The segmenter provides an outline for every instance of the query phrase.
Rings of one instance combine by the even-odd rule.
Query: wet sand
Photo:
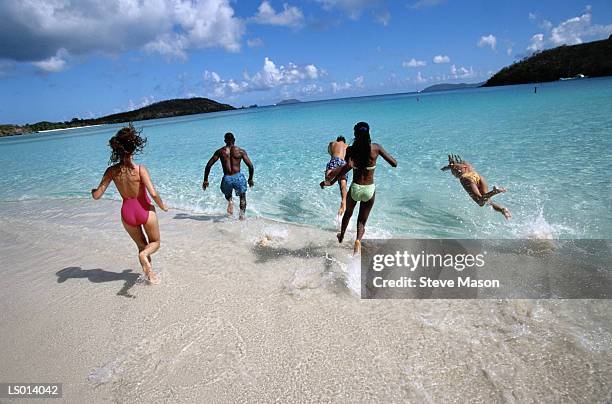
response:
[[[176,211],[160,214],[162,245],[152,262],[163,283],[153,287],[142,282],[135,247],[119,222],[119,203],[113,201],[61,200],[0,203],[0,327],[2,331],[0,381],[62,382],[65,402],[365,402],[605,402],[612,398],[612,314],[610,301],[498,300],[361,301],[356,295],[350,242],[338,247],[333,232],[251,218],[244,223],[218,216]]]

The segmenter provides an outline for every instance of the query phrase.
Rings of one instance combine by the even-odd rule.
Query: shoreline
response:
[[[4,134],[0,134],[0,138],[8,137],[25,136],[33,135],[37,134],[62,131],[70,130],[79,129],[109,125],[110,124],[95,124],[93,125],[87,125],[62,128],[43,130],[26,132],[14,133]]]
[[[158,215],[171,214],[175,213],[187,215],[197,215],[214,216],[219,218],[219,220],[238,221],[236,213],[232,219],[226,215],[225,206],[219,205],[216,209],[204,210],[191,207],[178,207],[170,203],[166,203],[171,212],[166,213],[162,211],[152,202]],[[272,225],[282,225],[291,226],[329,233],[334,240],[337,230],[332,230],[308,223],[296,222],[269,217],[258,214],[257,215],[247,207],[247,219],[263,221]],[[37,203],[52,203],[64,201],[68,203],[72,203],[99,202],[92,199],[90,195],[85,195],[81,197],[77,197],[61,196],[53,198],[49,198],[29,197],[24,199],[0,200],[0,207],[4,204]],[[109,193],[106,193],[99,201],[106,203],[116,204],[116,212],[120,212],[122,199],[109,197]],[[349,238],[355,235],[355,223],[352,218],[346,233]],[[348,244],[348,237],[344,243]],[[238,210],[236,205],[235,212]]]
[[[230,401],[294,401],[305,394],[314,401],[460,401],[467,396],[478,402],[503,401],[602,401],[608,397],[612,372],[609,342],[612,338],[609,301],[509,300],[360,300],[351,290],[351,244],[338,245],[332,232],[254,218],[241,222],[216,215],[179,212],[159,213],[162,245],[152,259],[163,283],[155,287],[142,283],[134,244],[119,223],[119,202],[106,200],[0,202],[0,266],[2,270],[0,308],[5,349],[0,354],[0,380],[56,380],[62,382],[65,401],[107,402]]]
[[[60,128],[56,129],[42,130],[35,132],[31,132],[34,133],[43,133],[59,131],[77,129],[87,128],[92,127],[96,127],[105,125],[109,125],[107,124],[94,124],[94,125],[74,126],[76,127]]]

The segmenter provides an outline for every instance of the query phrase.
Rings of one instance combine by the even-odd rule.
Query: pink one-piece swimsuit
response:
[[[121,210],[121,215],[124,222],[131,226],[137,226],[144,225],[147,221],[149,216],[149,212],[152,206],[149,198],[147,194],[145,185],[141,181],[140,185],[139,192],[136,198],[124,198]],[[138,169],[139,172],[140,165]]]

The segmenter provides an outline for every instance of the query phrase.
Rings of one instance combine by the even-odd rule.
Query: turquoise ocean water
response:
[[[215,149],[223,145],[223,133],[231,130],[236,136],[238,145],[246,149],[255,165],[255,188],[249,191],[249,215],[331,229],[335,228],[334,218],[339,204],[337,187],[321,190],[318,186],[329,158],[326,152],[328,142],[340,134],[352,141],[352,127],[359,120],[370,122],[373,141],[380,143],[399,161],[395,170],[381,160],[376,170],[377,198],[365,237],[503,238],[542,237],[565,238],[608,238],[612,233],[612,207],[610,171],[612,164],[612,77],[542,84],[534,95],[532,85],[514,86],[422,94],[391,95],[306,103],[139,122],[149,141],[144,153],[136,160],[146,164],[161,195],[171,207],[197,212],[222,213],[226,207],[218,186],[222,173],[219,163],[212,169],[210,190],[201,191],[204,165]],[[50,132],[0,139],[0,202],[33,199],[89,198],[91,188],[97,185],[109,159],[108,140],[120,126],[111,125]],[[489,183],[507,187],[509,191],[494,198],[497,202],[508,207],[515,217],[508,222],[488,208],[481,208],[471,201],[455,178],[439,170],[449,153],[459,154],[470,161]],[[105,197],[120,199],[112,186]]]

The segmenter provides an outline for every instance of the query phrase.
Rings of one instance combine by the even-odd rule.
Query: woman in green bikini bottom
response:
[[[354,128],[354,142],[346,151],[346,164],[330,174],[329,179],[320,183],[321,187],[330,186],[353,168],[353,179],[348,194],[346,208],[342,220],[341,232],[337,234],[338,240],[341,244],[356,204],[360,202],[357,227],[357,234],[353,253],[359,253],[361,249],[361,241],[363,237],[367,220],[375,200],[374,172],[379,155],[393,167],[397,166],[396,160],[385,151],[379,144],[371,143],[369,125],[365,122],[358,122]]]

